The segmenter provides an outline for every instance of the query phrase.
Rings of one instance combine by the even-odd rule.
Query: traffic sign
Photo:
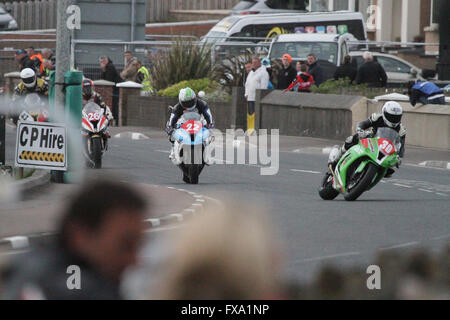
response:
[[[64,124],[32,122],[24,121],[18,121],[15,161],[16,167],[27,167],[54,170],[67,171],[67,143],[66,128]]]

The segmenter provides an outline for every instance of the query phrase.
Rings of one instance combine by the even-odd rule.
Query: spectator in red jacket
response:
[[[310,92],[310,87],[314,84],[314,80],[312,76],[308,73],[307,72],[307,65],[305,64],[300,64],[299,68],[300,70],[297,75],[296,79],[291,83],[285,91],[290,91],[292,88],[297,87],[297,88],[298,89],[293,91],[304,92]]]

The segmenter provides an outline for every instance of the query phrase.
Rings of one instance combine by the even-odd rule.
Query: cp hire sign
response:
[[[15,161],[16,167],[27,167],[54,170],[58,170],[67,171],[67,150],[66,129],[64,124],[47,123],[20,121],[18,122]]]

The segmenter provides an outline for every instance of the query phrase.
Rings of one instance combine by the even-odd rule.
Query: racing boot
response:
[[[332,166],[333,171],[342,156],[346,151],[344,144],[343,146],[341,146],[335,145],[330,152],[328,160],[328,167],[329,167],[331,163]]]
[[[391,168],[388,168],[386,173],[384,177],[385,178],[391,178],[392,176],[395,172],[395,170]]]

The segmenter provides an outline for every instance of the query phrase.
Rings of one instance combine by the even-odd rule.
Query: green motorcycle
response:
[[[362,193],[372,188],[385,176],[388,169],[396,165],[399,160],[399,153],[401,146],[401,140],[398,132],[391,128],[385,127],[378,128],[376,133],[372,138],[369,133],[369,137],[361,139],[358,144],[350,148],[340,159],[334,168],[330,163],[329,169],[322,181],[319,191],[320,197],[325,200],[332,200],[342,193],[346,201],[351,201],[356,200]],[[338,155],[338,145],[330,151],[329,162],[335,162]]]

